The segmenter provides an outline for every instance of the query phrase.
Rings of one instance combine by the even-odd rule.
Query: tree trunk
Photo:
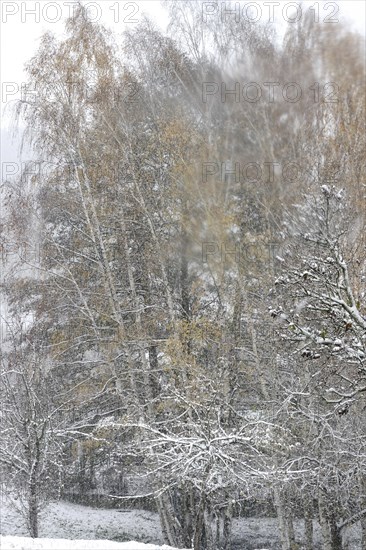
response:
[[[205,498],[205,497],[202,493],[197,513],[195,528],[193,538],[193,550],[203,550],[201,545],[201,541],[203,533],[204,523]]]
[[[193,518],[192,513],[194,512],[195,504],[195,500],[193,488],[183,485],[180,490],[181,503],[179,513],[180,511],[180,519],[182,527],[183,544],[184,548],[190,546],[192,542],[193,530]]]
[[[158,496],[157,502],[158,510],[164,539],[167,544],[171,546],[178,546],[179,542],[176,537],[170,510],[170,506],[168,504],[166,495]]]
[[[158,351],[155,345],[148,348],[149,357],[150,371],[150,383],[151,387],[152,395],[155,400],[159,393],[159,389],[157,381],[158,377],[159,362],[158,361]]]
[[[366,550],[366,516],[363,516],[361,519],[361,525],[362,543],[362,550]]]
[[[360,470],[359,477],[360,494],[361,494],[360,500],[360,504],[361,510],[366,509],[366,497],[364,496],[366,493],[366,477],[363,473],[361,468]],[[362,550],[366,550],[366,515],[363,514],[360,519],[361,531]]]
[[[33,538],[38,538],[38,500],[37,491],[35,483],[31,483],[30,485],[29,504],[28,517],[30,536]]]
[[[223,544],[222,546],[223,550],[230,550],[231,548],[231,538],[232,516],[233,512],[232,507],[232,506],[231,502],[225,510],[224,516],[223,533]]]
[[[293,519],[291,511],[288,508],[287,515],[287,522],[288,538],[289,546],[290,550],[297,550],[297,545],[295,537],[295,535],[293,523]]]
[[[312,508],[309,503],[305,502],[304,509],[304,520],[305,542],[305,550],[313,550],[313,515]]]
[[[274,501],[278,519],[280,531],[280,537],[282,550],[290,550],[287,528],[286,515],[284,504],[282,500],[282,497],[278,488],[274,488]]]
[[[336,519],[334,515],[332,514],[329,521],[330,525],[331,538],[332,542],[332,550],[342,550],[343,546],[342,541],[342,537],[340,529],[337,526]]]
[[[189,284],[188,263],[187,255],[188,247],[188,237],[186,231],[184,227],[184,220],[183,223],[181,241],[182,245],[181,258],[180,274],[181,296],[181,305],[182,309],[183,317],[188,320],[190,319],[190,307]],[[187,219],[188,211],[188,206],[185,201],[182,214],[183,216],[183,220]]]
[[[283,505],[285,513],[285,520],[287,532],[287,536],[288,544],[290,550],[297,550],[298,547],[296,541],[293,520],[293,516],[290,497],[290,492],[286,489],[282,498],[284,500]]]
[[[219,549],[216,542],[218,525],[215,526],[215,519],[206,505],[204,512],[204,520],[206,540],[206,550],[214,550]]]
[[[318,501],[319,519],[321,530],[323,546],[323,550],[333,550],[332,545],[332,536],[327,516],[327,513],[323,496],[321,490],[319,490]]]

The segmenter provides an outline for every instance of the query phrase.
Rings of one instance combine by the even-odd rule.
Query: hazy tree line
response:
[[[27,126],[23,139],[33,147],[35,161],[25,168],[21,178],[1,185],[6,214],[0,229],[3,249],[10,245],[19,252],[3,260],[9,265],[1,294],[8,304],[7,335],[2,354],[1,468],[4,478],[20,497],[32,536],[38,536],[38,511],[48,499],[63,496],[75,485],[82,494],[95,484],[114,502],[155,502],[167,544],[199,550],[229,550],[232,518],[250,503],[277,513],[283,550],[297,550],[293,518],[305,518],[304,549],[313,550],[313,519],[320,522],[324,550],[341,550],[343,528],[360,521],[366,549],[365,405],[366,383],[366,314],[364,72],[362,39],[341,25],[316,24],[308,13],[279,39],[272,27],[243,20],[202,18],[201,2],[167,2],[172,21],[165,37],[148,19],[124,35],[123,45],[101,26],[90,22],[82,5],[67,23],[64,40],[45,33],[37,53],[27,64],[28,86],[14,113]],[[235,83],[258,83],[263,97],[251,102],[254,86],[238,99]],[[291,102],[294,87],[282,94],[285,83],[298,83],[303,96]],[[128,478],[141,480],[135,487],[125,485]]]

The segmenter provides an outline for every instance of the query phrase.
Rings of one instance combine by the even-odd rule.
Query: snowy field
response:
[[[40,539],[34,541],[27,537],[28,533],[20,515],[10,506],[8,498],[3,494],[0,498],[0,550],[135,550],[168,550],[169,546],[164,546],[158,515],[144,510],[117,510],[89,507],[63,501],[51,503],[41,517],[39,533]],[[238,518],[233,520],[233,550],[280,550],[278,524],[276,518]],[[358,529],[354,527],[348,531],[344,544],[344,550],[361,550],[357,539]],[[316,543],[313,550],[321,548],[319,527],[316,523],[314,527]],[[303,531],[303,521],[295,521],[295,530],[299,541]]]
[[[24,537],[17,537],[7,536],[5,537],[0,537],[0,546],[1,550],[176,550],[169,546],[158,546],[150,544],[139,543],[135,541],[120,543],[103,540],[81,540],[59,539],[42,538],[38,539],[32,539]]]

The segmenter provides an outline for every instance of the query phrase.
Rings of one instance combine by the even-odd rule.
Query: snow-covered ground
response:
[[[178,550],[166,545],[159,546],[141,543],[134,541],[119,543],[111,541],[101,540],[81,540],[59,539],[42,538],[34,539],[23,537],[18,537],[8,536],[0,537],[0,546],[1,550]]]
[[[28,537],[28,533],[20,515],[10,505],[9,498],[0,493],[0,536],[0,550],[37,550],[153,550],[168,549],[163,540],[158,515],[144,510],[125,510],[94,508],[63,501],[51,503],[41,517],[39,535],[42,542],[21,538]],[[278,521],[274,518],[236,518],[233,522],[233,550],[280,549]],[[358,525],[348,530],[344,546],[345,550],[360,550]],[[314,550],[322,547],[319,526],[314,522],[315,540]],[[294,526],[299,541],[303,533],[303,521],[297,519]]]
[[[89,507],[63,501],[51,503],[42,514],[40,521],[39,538],[66,539],[107,539],[120,542],[134,540],[147,543],[163,544],[163,538],[157,514],[142,510],[115,510]],[[1,509],[0,524],[0,534],[8,535],[29,536],[21,515],[12,508],[8,498],[3,495],[0,504]]]
[[[0,498],[0,550],[177,550],[163,544],[162,535],[157,515],[153,513],[141,510],[116,510],[93,508],[62,501],[50,504],[43,513],[41,517],[39,533],[40,539],[30,539],[20,514],[11,506],[10,499],[3,493]]]

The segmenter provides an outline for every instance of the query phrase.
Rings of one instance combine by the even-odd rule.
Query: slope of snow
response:
[[[133,541],[121,543],[105,540],[85,540],[55,539],[45,538],[33,539],[24,537],[0,536],[0,546],[1,550],[178,550],[167,545],[159,546],[150,544],[146,544]]]

